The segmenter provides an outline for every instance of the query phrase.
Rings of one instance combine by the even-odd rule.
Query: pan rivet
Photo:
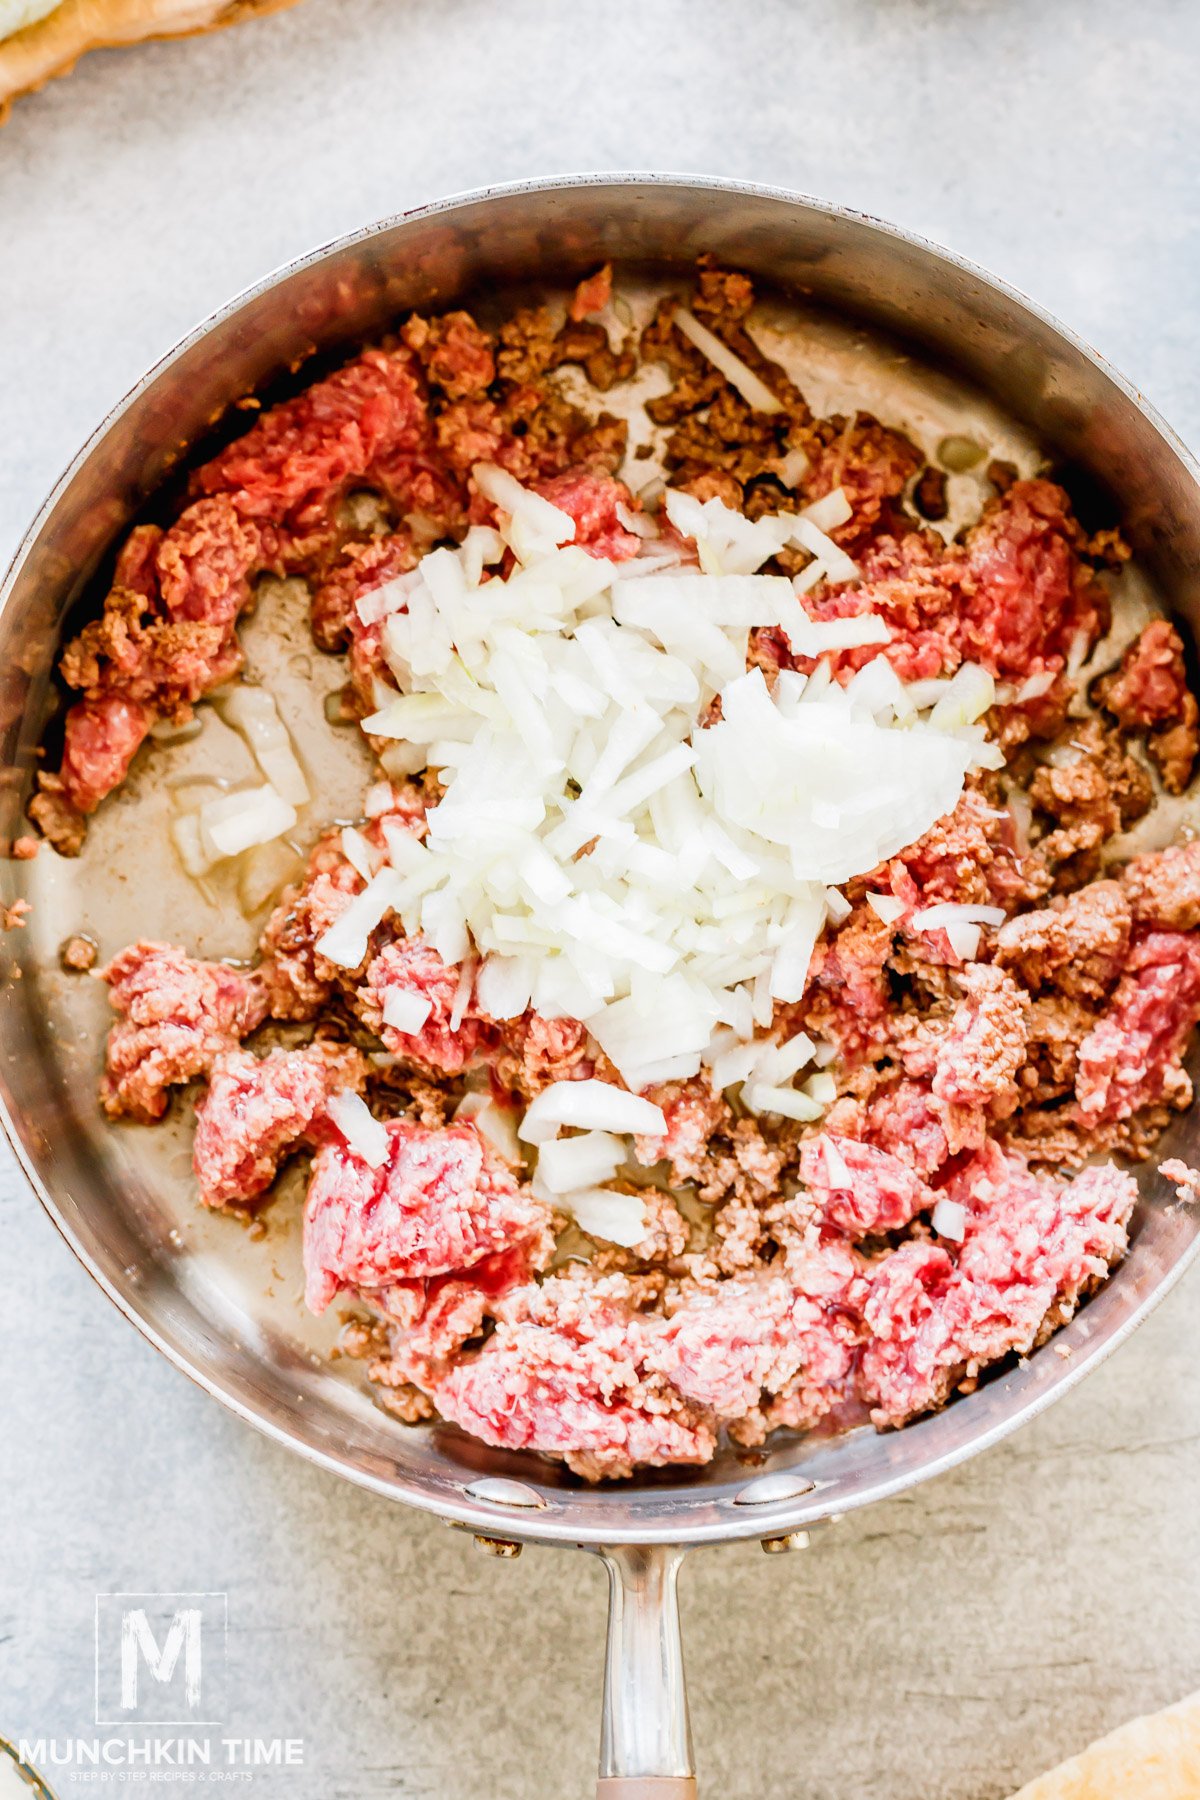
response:
[[[522,1546],[519,1542],[495,1538],[477,1534],[474,1539],[476,1547],[486,1554],[503,1559],[514,1559],[521,1554]]]
[[[810,1547],[810,1533],[805,1530],[799,1530],[776,1537],[761,1539],[762,1550],[769,1554],[779,1554]]]

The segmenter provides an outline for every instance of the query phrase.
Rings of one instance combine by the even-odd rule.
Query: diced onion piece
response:
[[[647,1231],[645,1203],[641,1195],[604,1188],[590,1188],[576,1191],[565,1197],[563,1203],[573,1214],[580,1228],[590,1237],[631,1248],[641,1242]]]
[[[368,841],[359,830],[353,827],[344,827],[340,835],[340,839],[342,851],[347,860],[364,881],[369,881],[375,871],[376,857]]]
[[[280,717],[274,697],[264,688],[238,684],[217,703],[224,721],[244,737],[264,776],[286,803],[297,807],[306,804],[311,795],[307,779],[294,751],[290,737]]]
[[[938,1200],[931,1213],[931,1223],[938,1236],[960,1244],[964,1240],[967,1214],[964,1205],[943,1197]]]
[[[965,962],[974,961],[978,955],[981,938],[980,928],[977,924],[959,922],[949,924],[946,928],[946,936],[952,950]]]
[[[783,410],[782,404],[762,379],[718,337],[696,319],[692,313],[682,306],[677,306],[673,316],[679,330],[725,377],[754,411],[771,415]]]
[[[771,1113],[801,1122],[810,1122],[820,1117],[825,1108],[809,1096],[793,1088],[777,1086],[756,1082],[747,1082],[742,1089],[742,1101],[755,1114]]]
[[[203,877],[219,859],[211,853],[202,840],[199,819],[197,813],[184,813],[171,820],[170,831],[184,869],[193,878]]]
[[[268,783],[260,787],[224,795],[205,804],[198,814],[200,840],[216,859],[235,856],[254,845],[264,843],[292,829],[296,822],[296,809]]]
[[[909,922],[914,929],[924,931],[942,929],[958,923],[997,926],[1003,924],[1006,917],[1004,909],[995,906],[942,902],[914,912]]]
[[[540,1145],[552,1140],[563,1125],[628,1134],[665,1135],[667,1127],[663,1109],[645,1099],[597,1079],[553,1082],[531,1101],[517,1132],[523,1141]]]
[[[989,672],[977,664],[963,663],[951,679],[949,686],[934,706],[929,723],[934,729],[949,730],[974,723],[990,709],[995,700],[995,683]]]
[[[853,1192],[853,1179],[847,1163],[834,1137],[826,1135],[820,1140],[827,1181],[831,1187],[844,1191]]]
[[[328,1114],[352,1151],[372,1169],[379,1169],[388,1161],[390,1143],[389,1135],[384,1125],[373,1117],[362,1098],[350,1088],[331,1097],[328,1103]]]
[[[1014,697],[1017,704],[1022,704],[1042,697],[1052,689],[1057,678],[1053,671],[1045,670],[1031,675],[1018,687]]]
[[[490,1017],[500,1021],[520,1017],[529,1006],[532,989],[533,975],[528,957],[491,955],[480,968],[476,981],[476,995],[479,1008]]]
[[[448,1019],[449,1028],[452,1033],[458,1031],[471,1001],[477,965],[473,957],[468,957],[462,963]]]
[[[828,1072],[821,1071],[808,1078],[803,1085],[803,1092],[822,1108],[827,1107],[837,1098],[837,1086],[835,1080]]]
[[[574,540],[577,525],[571,516],[521,485],[511,474],[494,464],[481,463],[474,466],[472,473],[475,484],[479,491],[503,512],[527,525],[533,532],[557,545]]]
[[[802,509],[801,516],[807,519],[818,530],[826,534],[848,522],[852,516],[852,508],[843,488],[839,486]]]
[[[394,871],[385,869],[379,872],[349,904],[317,941],[315,947],[317,953],[329,961],[348,968],[357,968],[366,955],[370,935],[391,908],[398,894],[398,879]]]
[[[463,1096],[453,1115],[454,1119],[472,1123],[481,1136],[510,1164],[519,1165],[522,1160],[512,1109],[498,1104],[490,1094],[472,1091]]]
[[[537,1174],[542,1186],[554,1196],[568,1194],[571,1190],[602,1185],[611,1178],[625,1160],[626,1152],[622,1138],[604,1131],[589,1131],[577,1136],[552,1140],[541,1145],[538,1156]]]
[[[793,539],[811,554],[821,566],[828,580],[839,584],[859,580],[860,571],[851,558],[808,517],[802,514],[793,521]]]
[[[866,902],[881,920],[886,924],[892,924],[902,917],[907,909],[905,902],[892,894],[868,891],[865,896]]]
[[[413,1036],[420,1031],[428,1019],[432,1010],[431,998],[409,991],[395,989],[385,994],[382,1015],[384,1024],[404,1035]]]

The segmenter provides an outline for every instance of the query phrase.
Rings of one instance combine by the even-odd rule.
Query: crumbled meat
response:
[[[1191,931],[1200,925],[1200,839],[1136,858],[1124,870],[1121,879],[1125,895],[1137,924],[1179,931]]]
[[[1175,627],[1166,619],[1154,619],[1127,650],[1118,670],[1095,683],[1096,701],[1112,714],[1128,732],[1148,731],[1147,747],[1169,793],[1181,793],[1188,784],[1200,745],[1200,708],[1188,685],[1181,638]]]
[[[1049,988],[1070,998],[1093,1003],[1101,1001],[1111,988],[1125,964],[1130,943],[1131,917],[1128,895],[1117,881],[1096,881],[1045,908],[1028,912],[1006,921],[997,935],[996,956],[1000,965],[1015,972],[1026,987],[1036,992]]]
[[[17,860],[31,860],[37,857],[39,849],[39,840],[29,835],[20,835],[12,842],[11,856]]]
[[[322,1039],[303,1049],[274,1049],[261,1059],[245,1051],[224,1051],[212,1064],[207,1091],[198,1105],[192,1157],[202,1203],[209,1206],[244,1205],[260,1197],[272,1184],[283,1156],[306,1142],[312,1142],[325,1123],[326,1105],[331,1095],[349,1088],[361,1093],[366,1081],[367,1062],[354,1047]]]
[[[1200,1198],[1200,1172],[1179,1159],[1165,1159],[1159,1166],[1159,1173],[1166,1179],[1175,1184],[1177,1197],[1183,1204],[1195,1204]]]
[[[625,485],[606,476],[570,471],[538,484],[537,493],[575,520],[576,531],[572,542],[591,555],[619,562],[638,555],[641,539],[621,523],[619,512],[635,505]]]
[[[863,1314],[871,1336],[862,1356],[861,1386],[877,1426],[893,1426],[941,1401],[965,1377],[1010,1352],[1031,1350],[1051,1310],[1067,1318],[1083,1291],[1125,1253],[1127,1220],[1138,1195],[1133,1179],[1111,1167],[1087,1169],[1066,1186],[1031,1174],[1022,1160],[989,1143],[949,1184],[946,1193],[966,1210],[965,1238],[956,1260],[942,1246],[914,1240],[880,1262]]]
[[[120,1017],[109,1033],[100,1099],[109,1115],[151,1121],[165,1112],[169,1086],[185,1083],[206,1072],[223,1052],[232,1050],[266,1017],[267,994],[261,977],[224,964],[197,961],[177,946],[140,942],[121,952],[101,974],[110,989],[110,1002]]]
[[[581,321],[591,314],[601,311],[608,305],[612,294],[612,264],[606,263],[593,275],[583,280],[577,285],[569,307],[569,316],[575,322]]]
[[[828,1132],[806,1141],[801,1150],[799,1175],[818,1203],[820,1220],[855,1237],[900,1230],[936,1203],[936,1195],[910,1166],[886,1150]]]
[[[495,377],[496,369],[492,343],[467,312],[457,310],[430,321],[414,313],[401,331],[404,341],[417,355],[428,380],[453,400],[486,392]]]
[[[999,1120],[1009,1115],[1017,1103],[1015,1076],[1025,1059],[1029,1000],[1009,975],[991,965],[973,963],[959,977],[965,995],[950,1020],[948,1030],[938,1046],[931,1086],[934,1097],[950,1108],[961,1108],[968,1112],[984,1112]]]
[[[98,956],[98,948],[92,939],[82,935],[74,935],[66,940],[60,950],[59,959],[63,967],[71,972],[80,973],[89,971],[93,968]]]
[[[1190,1101],[1193,1087],[1180,1061],[1190,1033],[1200,1019],[1200,937],[1177,932],[1152,930],[1136,935],[1127,964],[1107,1010],[1079,1049],[1076,1094],[1080,1116],[1089,1125],[1122,1119],[1159,1100],[1179,1109]]]
[[[641,1135],[635,1138],[635,1150],[639,1161],[648,1165],[663,1160],[668,1162],[672,1182],[678,1185],[702,1180],[705,1174],[709,1143],[716,1132],[727,1133],[732,1125],[732,1115],[723,1097],[713,1094],[707,1082],[699,1079],[684,1083],[673,1083],[648,1090],[647,1098],[662,1109],[667,1124],[664,1136]]]
[[[388,1160],[375,1170],[341,1142],[326,1143],[316,1154],[305,1213],[304,1250],[307,1301],[313,1312],[323,1312],[340,1290],[351,1289],[365,1295],[396,1283],[464,1272],[496,1253],[535,1246],[543,1263],[549,1255],[549,1210],[518,1183],[470,1123],[432,1131],[399,1119],[387,1122]]]
[[[318,842],[303,880],[286,888],[268,920],[259,943],[262,954],[261,972],[269,991],[269,1014],[276,1019],[305,1021],[315,1018],[347,971],[323,958],[316,947],[319,938],[330,928],[362,886],[361,877],[344,856],[337,833]]]
[[[852,517],[831,534],[852,552],[855,546],[873,536],[882,522],[891,525],[893,506],[923,463],[920,453],[902,433],[884,427],[868,415],[858,414],[836,436],[811,459],[802,484],[805,500],[812,501],[840,487],[852,508]]]
[[[552,1082],[571,1079],[590,1079],[596,1072],[596,1064],[590,1051],[587,1030],[579,1021],[564,1017],[547,1019],[528,1011],[518,1019],[504,1022],[500,1028],[506,1052],[497,1063],[497,1072],[507,1086],[531,1097]]]
[[[651,1351],[668,1327],[661,1317],[632,1310],[623,1277],[610,1275],[592,1283],[555,1278],[518,1292],[483,1349],[460,1360],[437,1384],[432,1395],[441,1414],[486,1442],[509,1448],[528,1449],[563,1457],[571,1468],[590,1479],[626,1477],[639,1465],[707,1462],[715,1451],[715,1431],[703,1412],[684,1401],[651,1362]]]
[[[364,1023],[381,1038],[388,1050],[411,1060],[418,1067],[443,1075],[456,1075],[497,1041],[492,1024],[466,1007],[457,1026],[450,1025],[462,971],[446,965],[424,938],[398,938],[386,944],[367,967],[365,984],[358,989],[357,1001]],[[416,1032],[407,1034],[386,1021],[388,999],[394,996],[411,997],[430,1004],[427,1018]]]

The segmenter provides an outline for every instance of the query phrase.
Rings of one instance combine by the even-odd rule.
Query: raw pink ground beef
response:
[[[261,976],[217,963],[199,962],[176,946],[140,943],[119,954],[103,972],[113,1007],[122,1016],[109,1035],[101,1097],[107,1112],[148,1121],[160,1117],[166,1108],[169,1087],[203,1075],[223,1052],[234,1049],[266,1016],[267,998]]]
[[[366,980],[358,995],[364,1021],[377,1032],[388,1049],[408,1056],[415,1062],[441,1074],[456,1075],[497,1040],[490,1023],[468,1009],[455,1029],[450,1023],[459,981],[459,969],[450,969],[421,937],[390,942],[368,966]],[[391,994],[410,996],[431,1003],[429,1016],[416,1034],[404,1034],[384,1021],[384,1009]]]
[[[205,1096],[197,1107],[193,1162],[202,1202],[214,1206],[251,1200],[266,1191],[276,1175],[281,1159],[290,1151],[330,1130],[326,1121],[326,1104],[334,1094],[347,1089],[362,1092],[368,1067],[360,1053],[350,1047],[321,1039],[301,1050],[274,1049],[261,1059],[245,1051],[224,1051],[213,1063]]]
[[[492,1254],[540,1239],[548,1223],[548,1210],[523,1189],[470,1123],[432,1130],[401,1120],[388,1121],[389,1153],[385,1166],[374,1171],[342,1142],[328,1144],[316,1154],[305,1217],[304,1246],[308,1305],[320,1313],[341,1290],[377,1290],[406,1279],[423,1279],[468,1270]]]

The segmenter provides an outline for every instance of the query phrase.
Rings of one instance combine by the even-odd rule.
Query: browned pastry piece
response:
[[[1054,1770],[1024,1786],[1011,1800],[1195,1800],[1200,1794],[1200,1694],[1194,1694],[1163,1711],[1130,1721]]]
[[[154,39],[194,35],[287,8],[296,0],[63,0],[49,14],[0,41],[0,123],[7,116],[12,100],[39,89],[56,76],[69,73],[81,55],[96,48],[117,47]]]

